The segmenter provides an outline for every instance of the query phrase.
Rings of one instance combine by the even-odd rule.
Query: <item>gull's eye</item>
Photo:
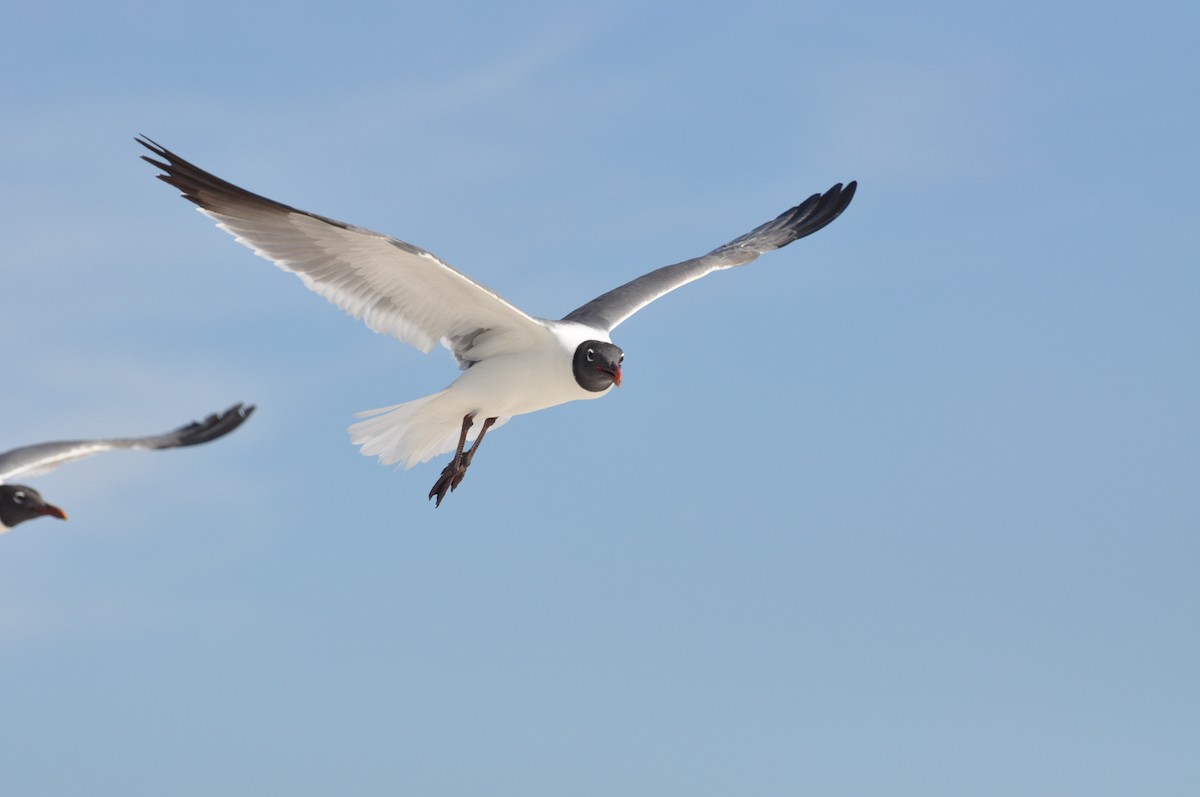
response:
[[[619,364],[624,362],[624,354],[622,353],[619,358]]]
[[[26,497],[26,493],[23,491],[18,491],[13,493],[13,499],[14,503],[19,504],[24,503]]]
[[[587,362],[594,362],[594,354],[595,354],[593,349],[589,348],[586,352],[586,358]]]

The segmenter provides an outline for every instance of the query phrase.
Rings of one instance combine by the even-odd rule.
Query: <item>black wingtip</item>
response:
[[[238,403],[221,413],[215,413],[200,421],[194,422],[176,430],[174,448],[200,444],[214,440],[229,434],[243,424],[255,410],[257,406]]]
[[[839,183],[825,195],[824,199],[828,202],[828,206],[824,211],[825,223],[833,222],[850,204],[857,190],[857,181],[852,180],[843,187]]]
[[[165,155],[166,151],[162,146],[145,134],[139,134],[133,139],[138,143],[155,153],[161,155]]]
[[[159,158],[169,161],[176,159],[175,155],[144,134],[139,134],[134,140]],[[140,155],[141,159],[164,171],[169,171],[170,167],[169,163],[164,163],[147,155]]]
[[[794,236],[791,240],[795,240],[815,233],[832,222],[845,211],[856,193],[858,181],[851,181],[847,184],[837,183],[823,194],[814,194],[791,211],[787,225]]]
[[[280,212],[303,212],[241,188],[208,172],[144,135],[138,135],[134,140],[153,154],[139,157],[159,170],[157,178],[179,190],[183,197],[205,210],[218,213],[245,203],[251,203]],[[322,217],[316,217],[337,224],[342,224]]]

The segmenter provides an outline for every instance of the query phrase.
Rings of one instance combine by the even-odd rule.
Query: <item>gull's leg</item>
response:
[[[436,498],[435,507],[439,506],[445,495],[455,487],[463,478],[469,459],[464,464],[463,459],[467,435],[473,424],[474,413],[470,413],[464,416],[457,449],[454,457],[451,461],[443,470],[439,478],[429,493],[428,498]],[[478,438],[471,449],[472,455],[478,444]],[[491,424],[485,421],[484,431]]]
[[[484,420],[479,434],[469,450],[463,453],[461,457],[461,466],[457,474],[453,478],[450,485],[450,490],[453,491],[462,481],[481,442],[489,428],[498,420],[495,416]]]

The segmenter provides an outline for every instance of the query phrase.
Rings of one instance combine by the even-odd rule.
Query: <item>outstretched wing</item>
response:
[[[135,449],[154,450],[190,446],[215,440],[228,434],[240,426],[253,412],[255,407],[238,403],[221,413],[214,413],[201,421],[193,422],[166,434],[133,438],[51,442],[18,448],[0,455],[0,483],[16,478],[36,475],[53,470],[63,464],[106,451],[118,449]]]
[[[853,181],[844,187],[839,183],[823,194],[815,194],[771,221],[764,224],[703,256],[652,271],[596,298],[568,314],[561,320],[578,322],[610,332],[627,318],[651,302],[667,293],[717,270],[743,265],[756,259],[760,254],[777,249],[819,230],[837,218],[847,207],[854,195],[857,184]]]
[[[164,172],[158,178],[179,189],[183,196],[254,252],[299,277],[306,286],[378,332],[389,334],[427,353],[440,340],[463,365],[491,354],[520,349],[550,333],[545,325],[423,249],[376,232],[286,206],[233,185],[205,171],[145,137],[135,139],[161,159],[141,157]]]

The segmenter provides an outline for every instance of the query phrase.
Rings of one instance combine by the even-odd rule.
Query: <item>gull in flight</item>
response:
[[[0,535],[23,522],[45,516],[66,520],[67,516],[62,509],[45,501],[37,490],[22,484],[8,483],[10,479],[34,476],[49,472],[64,464],[107,451],[125,449],[158,450],[196,445],[218,439],[238,428],[254,411],[254,406],[245,406],[239,403],[220,413],[213,414],[201,421],[191,423],[165,434],[141,437],[51,442],[22,447],[0,454]]]
[[[461,483],[486,433],[517,416],[575,400],[599,398],[622,383],[623,351],[611,341],[611,330],[655,299],[714,271],[740,266],[822,228],[839,216],[854,196],[857,183],[839,184],[809,198],[770,221],[700,257],[651,271],[590,301],[556,321],[531,316],[429,252],[401,240],[273,201],[216,177],[147,138],[136,139],[154,155],[141,157],[162,171],[157,177],[174,187],[239,242],[298,277],[308,287],[379,333],[389,334],[428,353],[438,342],[450,351],[464,372],[447,388],[423,398],[358,414],[363,420],[350,426],[351,439],[365,455],[411,467],[448,451],[455,453],[428,494],[436,506]]]

